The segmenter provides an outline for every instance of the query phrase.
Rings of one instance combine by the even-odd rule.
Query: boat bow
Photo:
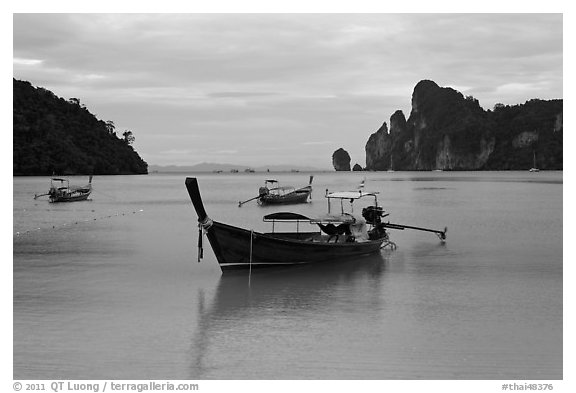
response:
[[[185,183],[188,192],[194,207],[197,213],[198,217],[198,221],[201,223],[205,221],[208,217],[206,212],[202,201],[198,184],[197,179],[193,178],[187,177]]]

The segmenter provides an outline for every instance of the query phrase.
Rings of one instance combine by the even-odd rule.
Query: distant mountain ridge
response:
[[[236,170],[239,172],[243,172],[247,170],[253,170],[256,172],[280,172],[299,171],[303,172],[318,171],[326,171],[329,169],[323,169],[307,166],[272,165],[268,166],[261,166],[253,167],[242,165],[223,163],[204,163],[186,166],[174,165],[150,165],[149,170],[152,172],[162,172],[166,173],[171,172],[212,172],[216,171],[229,172]]]
[[[523,104],[510,106],[498,104],[491,110],[485,111],[472,96],[464,97],[460,92],[448,87],[439,87],[434,81],[424,80],[416,84],[412,97],[412,109],[408,120],[401,111],[396,111],[390,118],[390,130],[385,123],[369,137],[366,147],[366,170],[388,170],[392,164],[395,170],[526,170],[534,165],[541,169],[553,169],[558,170],[563,168],[563,100],[530,100]]]
[[[135,140],[131,131],[126,130],[121,138],[117,136],[112,122],[99,120],[83,106],[78,98],[63,99],[46,89],[32,86],[29,82],[13,79],[13,175],[96,175],[147,174],[147,164],[130,145]]]

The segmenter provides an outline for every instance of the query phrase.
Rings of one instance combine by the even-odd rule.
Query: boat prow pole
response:
[[[185,184],[191,200],[197,213],[199,222],[198,226],[199,230],[198,237],[198,262],[200,262],[203,257],[203,233],[205,230],[208,234],[208,238],[210,239],[210,233],[208,233],[209,228],[212,226],[213,222],[208,217],[203,204],[200,193],[197,180],[196,178],[186,177]]]
[[[204,207],[201,197],[198,185],[197,179],[193,178],[187,177],[185,181],[185,184],[191,200],[197,213],[198,217],[198,221],[203,222],[207,218],[207,214]]]

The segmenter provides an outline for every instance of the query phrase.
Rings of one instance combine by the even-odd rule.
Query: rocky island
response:
[[[348,152],[342,148],[340,148],[334,152],[332,156],[332,160],[333,166],[336,171],[350,171],[351,169],[350,164],[351,158]]]

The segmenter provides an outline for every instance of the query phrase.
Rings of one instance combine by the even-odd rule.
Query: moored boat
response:
[[[265,181],[265,186],[260,188],[259,191],[260,196],[258,199],[258,203],[262,205],[271,204],[287,204],[306,203],[311,194],[312,190],[311,184],[314,176],[310,176],[310,181],[307,186],[297,189],[291,186],[280,186],[277,180],[273,179],[269,179]]]
[[[47,194],[35,195],[35,199],[41,196],[47,195],[49,197],[49,201],[53,203],[60,202],[71,202],[87,200],[92,191],[92,176],[90,176],[88,184],[81,186],[71,186],[69,180],[70,179],[58,178],[51,178],[50,188]]]
[[[280,186],[279,181],[275,179],[266,179],[263,187],[260,187],[258,196],[254,197],[243,202],[239,202],[239,206],[241,206],[245,203],[250,201],[256,199],[258,204],[263,205],[293,204],[306,203],[311,196],[313,176],[311,174],[308,185],[297,189],[292,186]]]
[[[312,219],[297,213],[285,212],[273,213],[264,217],[264,221],[272,222],[272,232],[263,233],[229,225],[209,218],[204,207],[196,178],[186,178],[186,187],[198,216],[199,226],[199,261],[202,256],[202,233],[206,234],[222,271],[234,269],[292,265],[312,263],[328,263],[332,261],[379,252],[382,247],[396,247],[390,240],[386,228],[391,224],[382,222],[381,218],[387,215],[377,203],[376,193],[358,191],[327,194],[329,211],[327,216]],[[365,197],[374,197],[374,204],[363,209],[362,216],[344,212],[342,201],[347,200],[353,201]],[[296,225],[296,231],[288,232],[275,232],[275,222],[290,222]],[[444,240],[446,231],[438,231],[393,224],[392,229],[418,229],[436,232]],[[331,213],[330,203],[334,198],[341,201],[342,211],[337,214]],[[301,225],[312,224],[315,230],[299,230]]]

